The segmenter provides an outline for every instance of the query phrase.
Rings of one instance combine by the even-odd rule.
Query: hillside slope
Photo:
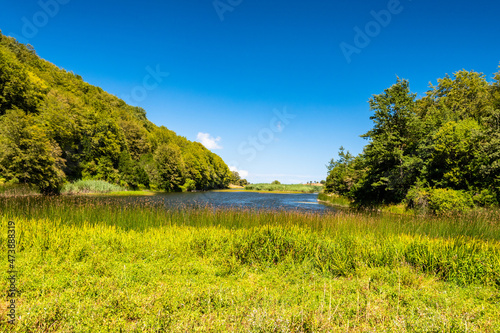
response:
[[[85,82],[79,75],[61,69],[37,56],[32,47],[21,44],[11,37],[3,36],[0,31],[0,178],[12,183],[24,183],[37,186],[42,193],[58,193],[63,183],[80,179],[100,179],[134,188],[143,187],[177,192],[183,186],[198,190],[227,187],[232,173],[221,158],[198,143],[189,141],[163,126],[158,127],[147,119],[145,111],[141,108],[128,105],[121,99]]]

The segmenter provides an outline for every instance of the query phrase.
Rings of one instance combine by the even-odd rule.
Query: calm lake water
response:
[[[317,193],[311,194],[290,194],[266,193],[260,193],[237,191],[226,191],[222,192],[211,191],[207,192],[183,193],[174,193],[158,195],[147,197],[147,201],[152,201],[156,203],[164,203],[166,207],[195,206],[203,206],[210,205],[223,208],[226,207],[256,209],[300,210],[301,211],[318,212],[322,213],[326,212],[335,211],[335,209],[317,202]],[[129,202],[137,199],[134,197],[127,197],[123,200]]]

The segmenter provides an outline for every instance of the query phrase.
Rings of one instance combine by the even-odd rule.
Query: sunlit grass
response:
[[[384,331],[388,330],[419,331],[494,331],[500,327],[500,224],[498,211],[484,211],[452,218],[342,212],[322,215],[287,211],[258,211],[196,207],[169,208],[150,198],[87,197],[34,197],[0,198],[0,209],[2,213],[0,238],[1,256],[5,257],[8,219],[16,221],[18,246],[17,265],[19,270],[18,287],[20,291],[18,331],[172,331],[289,331],[296,332],[319,331]],[[2,271],[0,289],[6,290],[6,272]],[[0,326],[6,323],[1,309]],[[2,301],[7,302],[4,291]]]
[[[352,202],[348,199],[334,194],[327,194],[322,192],[318,194],[318,200],[319,200],[327,204],[331,204],[335,206],[345,207],[349,207],[351,203]]]

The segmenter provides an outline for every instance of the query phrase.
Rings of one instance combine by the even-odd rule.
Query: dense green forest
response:
[[[341,147],[338,160],[332,159],[329,165],[325,191],[352,199],[357,206],[372,206],[404,203],[409,208],[429,210],[437,213],[452,210],[463,211],[475,206],[489,206],[498,205],[500,201],[500,71],[495,75],[493,82],[488,82],[483,74],[472,71],[463,70],[438,80],[437,86],[431,86],[422,99],[410,92],[409,82],[398,78],[397,82],[381,94],[373,96],[369,101],[372,112],[373,128],[361,136],[369,141],[360,155],[354,156]]]
[[[232,174],[221,158],[198,143],[189,141],[163,126],[159,127],[147,120],[145,111],[141,108],[127,105],[124,101],[102,90],[83,81],[81,77],[58,67],[38,57],[31,46],[18,43],[15,39],[5,36],[0,33],[0,179],[7,183],[22,183],[34,186],[45,194],[58,193],[64,183],[82,179],[103,180],[131,188],[146,188],[170,191],[221,188],[226,187],[231,180]]]

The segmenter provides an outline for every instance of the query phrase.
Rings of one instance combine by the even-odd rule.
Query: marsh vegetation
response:
[[[133,204],[114,198],[38,196],[34,197],[0,198],[1,220],[0,247],[5,255],[7,221],[15,220],[17,224],[19,312],[17,331],[97,331],[112,330],[135,331],[276,331],[280,332],[393,330],[414,331],[496,331],[500,326],[500,243],[499,213],[493,210],[452,217],[430,217],[348,212],[334,212],[323,214],[294,211],[259,210],[206,207],[168,207],[147,197],[137,198]],[[1,288],[6,289],[6,273],[2,270]]]

